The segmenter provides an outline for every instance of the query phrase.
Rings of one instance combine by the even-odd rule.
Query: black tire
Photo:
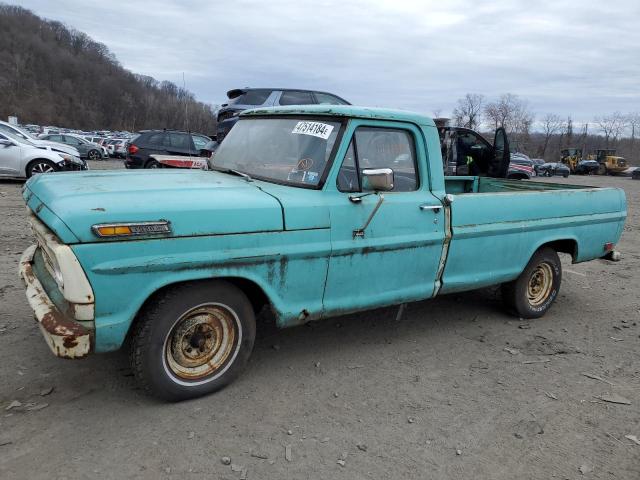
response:
[[[37,174],[50,173],[54,172],[58,170],[57,164],[45,159],[37,159],[32,161],[27,165],[26,169],[26,173],[27,179]]]
[[[101,155],[99,151],[94,149],[91,149],[87,154],[87,158],[91,160],[97,160],[101,158]]]
[[[602,164],[600,164],[598,168],[597,173],[599,175],[607,175],[608,171],[606,165]]]
[[[159,162],[153,159],[150,159],[145,163],[144,168],[150,169],[160,168],[163,166]]]
[[[569,176],[569,174],[568,173],[564,173],[563,176],[564,178],[568,178]]]
[[[557,297],[560,287],[562,275],[562,270],[560,260],[555,250],[545,247],[536,251],[519,277],[514,281],[503,284],[501,288],[503,302],[508,309],[520,317],[528,319],[539,318],[547,312]]]
[[[213,280],[187,283],[171,288],[153,298],[140,314],[132,332],[130,351],[130,363],[135,376],[145,391],[154,396],[170,401],[178,401],[201,396],[217,391],[232,382],[244,369],[252,351],[256,335],[255,315],[249,300],[241,290],[226,281]]]

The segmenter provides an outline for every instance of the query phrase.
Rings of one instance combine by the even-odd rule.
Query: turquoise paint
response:
[[[239,178],[216,172],[166,170],[126,172],[89,172],[80,174],[41,176],[28,181],[24,194],[27,204],[65,243],[69,243],[85,271],[95,293],[96,352],[119,349],[139,309],[154,292],[179,282],[222,277],[244,278],[255,283],[267,294],[281,328],[337,314],[432,297],[437,293],[457,292],[512,280],[520,273],[535,250],[547,242],[569,239],[577,243],[576,262],[602,257],[604,242],[618,242],[627,212],[624,194],[619,190],[467,177],[444,178],[438,135],[432,120],[413,113],[345,106],[310,106],[247,111],[241,116],[270,115],[323,115],[341,118],[346,124],[335,160],[320,191]],[[384,192],[385,201],[362,238],[353,238],[353,230],[362,227],[379,198],[375,195],[365,196],[359,204],[349,201],[349,194],[337,191],[337,172],[357,126],[389,126],[406,129],[415,138],[420,185],[416,192]],[[90,226],[96,223],[161,220],[170,220],[173,232],[165,237],[102,240],[94,236]],[[442,278],[438,279],[446,230],[445,210],[420,210],[420,205],[439,206],[446,193],[455,195],[450,211],[452,236]]]

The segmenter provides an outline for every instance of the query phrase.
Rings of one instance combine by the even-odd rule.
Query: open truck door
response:
[[[488,169],[487,174],[488,176],[496,178],[506,178],[509,169],[510,159],[510,151],[506,130],[501,127],[496,130],[493,145],[493,157]]]

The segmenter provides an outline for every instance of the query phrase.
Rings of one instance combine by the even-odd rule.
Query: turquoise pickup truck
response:
[[[499,179],[482,173],[506,171],[504,139],[497,138],[491,155],[477,161],[478,176],[444,177],[438,132],[431,118],[406,112],[345,106],[309,106],[250,110],[244,113],[205,170],[120,171],[41,175],[28,180],[23,191],[37,243],[23,253],[19,271],[26,285],[28,298],[48,345],[58,357],[75,358],[118,349],[129,339],[132,369],[140,383],[152,394],[173,401],[217,391],[238,376],[251,354],[256,332],[256,314],[265,306],[271,309],[280,328],[292,326],[318,319],[500,284],[505,306],[518,317],[533,318],[543,315],[557,298],[562,275],[558,252],[570,254],[574,262],[613,257],[626,217],[626,201],[622,190]]]

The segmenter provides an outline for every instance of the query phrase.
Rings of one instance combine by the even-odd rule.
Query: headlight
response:
[[[44,261],[48,271],[52,276],[56,282],[61,291],[64,291],[64,285],[63,276],[61,271],[57,260],[54,253],[49,250],[44,244],[40,244],[41,249]]]

